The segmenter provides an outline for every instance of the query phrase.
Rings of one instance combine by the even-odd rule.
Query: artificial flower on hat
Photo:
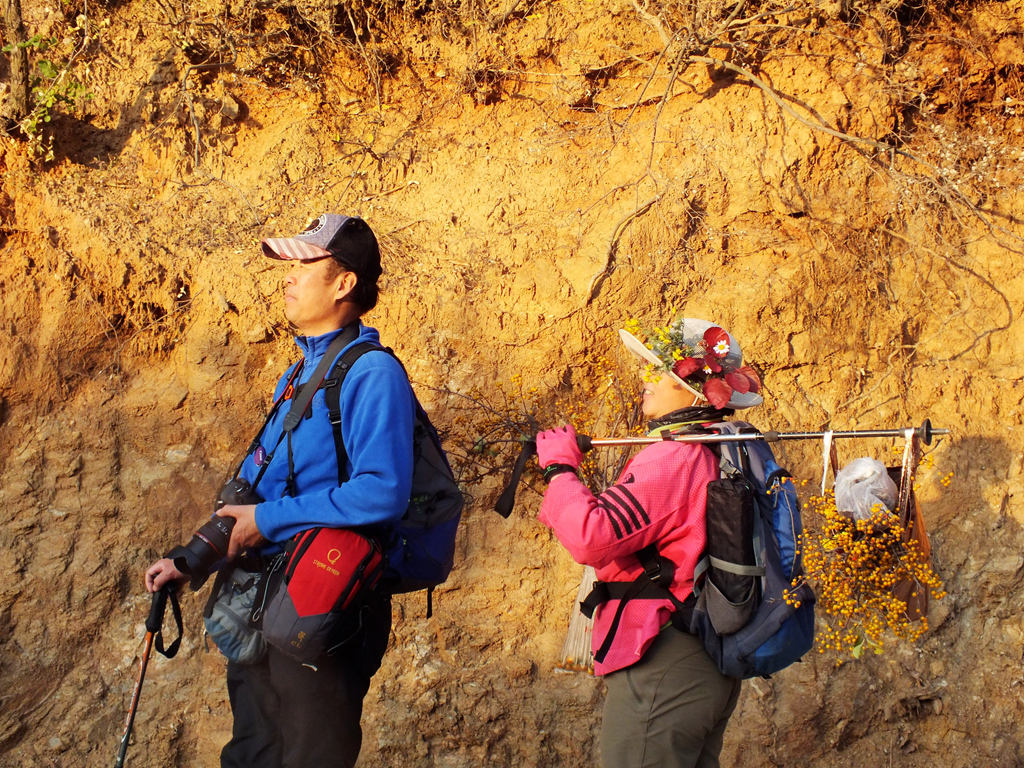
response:
[[[761,382],[756,372],[749,366],[743,364],[739,343],[724,329],[707,321],[693,318],[680,318],[666,326],[644,330],[637,321],[631,320],[620,333],[623,342],[631,352],[649,364],[651,369],[665,371],[685,387],[717,408],[747,408],[761,403]]]

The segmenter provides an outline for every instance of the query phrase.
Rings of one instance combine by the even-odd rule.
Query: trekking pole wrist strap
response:
[[[147,631],[153,634],[155,647],[158,652],[169,659],[175,656],[181,644],[183,627],[180,607],[175,587],[171,585],[165,585],[158,592],[154,593],[150,613],[145,623]],[[162,627],[165,608],[168,602],[170,603],[174,620],[176,625],[177,637],[170,645],[165,648],[162,632]]]
[[[536,439],[523,439],[521,450],[515,462],[507,483],[493,509],[506,519],[510,516],[514,506],[516,490],[526,466],[528,459],[536,453]]]

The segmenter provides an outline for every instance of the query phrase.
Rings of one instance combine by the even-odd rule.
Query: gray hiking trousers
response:
[[[601,737],[602,765],[606,768],[718,768],[725,728],[738,700],[742,681],[721,675],[697,638],[669,627],[660,633],[639,663],[606,675],[607,691]]]

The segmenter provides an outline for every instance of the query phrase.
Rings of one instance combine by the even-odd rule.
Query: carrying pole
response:
[[[849,438],[907,437],[916,435],[924,445],[929,445],[934,435],[948,435],[949,429],[933,429],[929,420],[925,420],[921,426],[916,428],[840,431],[800,432],[782,432],[770,431],[729,434],[686,434],[644,437],[589,438],[580,435],[581,450],[587,450],[591,447],[603,447],[641,445],[651,444],[665,441],[699,443],[743,442],[762,440],[769,443],[787,440],[822,439],[831,435],[832,439]]]
[[[921,426],[895,429],[856,430],[850,431],[778,432],[774,430],[727,434],[709,433],[666,434],[654,437],[612,437],[592,438],[585,435],[577,435],[577,443],[583,452],[599,447],[634,446],[652,444],[667,441],[689,443],[712,443],[762,441],[771,443],[786,440],[820,439],[828,437],[832,439],[840,438],[917,437],[924,445],[930,445],[933,436],[949,434],[949,429],[933,429],[927,418]],[[536,440],[526,439],[504,490],[495,504],[495,510],[504,517],[509,518],[515,501],[515,492],[529,457],[536,453]]]
[[[115,768],[123,767],[147,666],[154,644],[158,652],[171,659],[176,653],[181,639],[181,617],[179,604],[174,589],[174,585],[170,583],[153,594],[150,612],[145,623],[146,630],[144,650],[140,662],[138,677],[134,689],[117,758],[115,764]],[[164,614],[168,598],[170,598],[175,619],[177,623],[178,638],[164,651],[161,631]]]

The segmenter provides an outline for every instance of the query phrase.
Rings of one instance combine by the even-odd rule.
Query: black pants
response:
[[[363,699],[386,649],[391,627],[391,597],[381,597],[363,608],[363,625],[357,636],[333,654],[322,659],[315,670],[302,665],[271,647],[263,661],[252,665],[227,664],[228,691],[234,720],[232,738],[221,752],[221,768],[352,768],[359,754],[362,734],[360,722]]]

